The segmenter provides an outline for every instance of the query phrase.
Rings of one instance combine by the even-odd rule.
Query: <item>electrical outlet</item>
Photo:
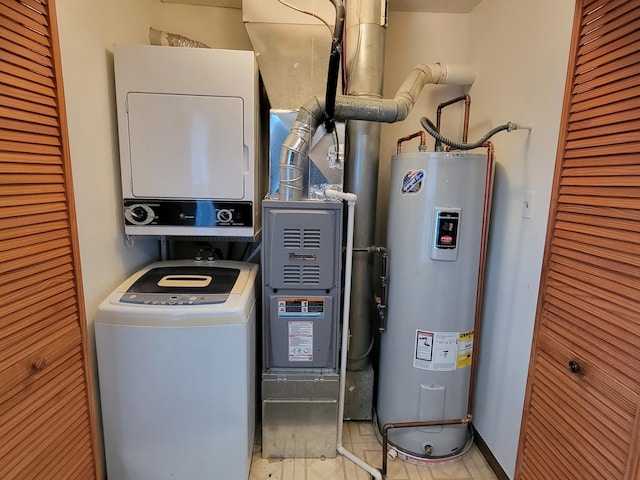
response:
[[[531,219],[533,218],[533,210],[534,206],[535,192],[531,191],[526,191],[523,193],[522,206],[522,218]]]

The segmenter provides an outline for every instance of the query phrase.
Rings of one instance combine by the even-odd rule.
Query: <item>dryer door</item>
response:
[[[131,177],[132,190],[134,197],[196,199],[219,199],[242,200],[245,192],[244,183],[248,151],[244,144],[243,131],[243,100],[238,97],[229,97],[136,93],[128,93],[127,100]]]

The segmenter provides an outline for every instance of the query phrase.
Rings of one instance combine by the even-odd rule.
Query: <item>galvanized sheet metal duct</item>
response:
[[[296,110],[312,95],[324,99],[332,37],[332,33],[326,25],[334,25],[335,9],[330,0],[316,0],[312,2],[292,2],[299,6],[310,6],[314,14],[323,19],[326,24],[316,18],[296,11],[275,0],[243,0],[242,5],[243,20],[255,52],[262,79],[272,108]]]

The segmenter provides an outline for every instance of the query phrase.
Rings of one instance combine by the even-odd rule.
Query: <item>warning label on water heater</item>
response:
[[[463,332],[436,332],[421,330],[416,330],[413,367],[423,369],[437,371],[452,371],[458,368],[464,368],[470,366],[472,361],[473,335],[473,331]]]

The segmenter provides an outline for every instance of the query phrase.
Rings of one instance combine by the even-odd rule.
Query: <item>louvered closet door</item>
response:
[[[549,226],[516,475],[521,480],[565,479],[576,480],[636,480],[638,476],[640,381],[640,0],[585,0],[578,3],[551,207]]]
[[[0,0],[0,480],[61,479],[92,479],[97,477],[95,435],[86,345],[85,323],[81,298],[79,268],[62,94],[53,1],[41,0]]]

